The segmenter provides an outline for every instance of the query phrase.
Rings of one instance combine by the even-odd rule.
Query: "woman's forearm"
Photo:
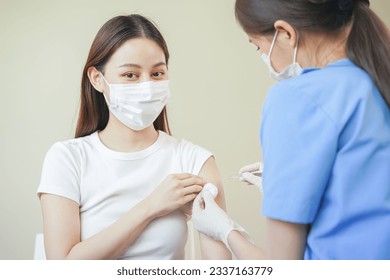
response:
[[[67,259],[116,259],[123,254],[126,250],[143,231],[148,224],[157,216],[149,206],[148,201],[143,200],[132,208],[122,217],[105,229],[91,237],[75,245],[70,251],[66,258]]]

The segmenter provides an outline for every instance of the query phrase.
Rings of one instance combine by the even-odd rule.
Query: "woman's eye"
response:
[[[156,78],[161,77],[164,75],[164,72],[155,72],[151,74],[153,75],[152,76]]]
[[[131,79],[133,79],[137,77],[138,76],[134,73],[128,73],[124,74],[125,77]]]

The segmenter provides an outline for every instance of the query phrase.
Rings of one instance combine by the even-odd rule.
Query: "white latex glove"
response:
[[[211,192],[207,190],[204,190],[196,197],[193,204],[192,217],[192,221],[195,229],[204,234],[211,237],[216,240],[222,241],[228,249],[232,252],[227,240],[229,233],[233,230],[237,230],[243,233],[246,238],[252,242],[253,242],[248,235],[244,229],[229,218],[225,211],[221,209],[215,201]],[[204,208],[202,207],[204,204]]]
[[[255,162],[257,163],[250,164],[243,167],[239,170],[239,174],[241,181],[249,183],[249,184],[257,186],[262,193],[262,182],[263,164],[260,162]]]

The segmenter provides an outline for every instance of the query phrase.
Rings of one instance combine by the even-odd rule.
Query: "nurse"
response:
[[[261,140],[264,167],[262,179],[263,195],[263,213],[266,217],[266,248],[260,249],[249,242],[235,224],[218,206],[208,192],[202,192],[195,200],[193,217],[195,228],[217,240],[221,240],[240,259],[390,259],[390,43],[389,30],[370,8],[368,0],[343,1],[327,0],[318,1],[312,0],[237,0],[235,7],[236,18],[269,67],[271,75],[279,81],[269,92],[263,109],[261,131]],[[245,171],[241,176],[247,181],[261,187],[260,177]]]

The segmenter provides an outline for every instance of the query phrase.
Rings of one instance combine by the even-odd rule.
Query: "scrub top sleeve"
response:
[[[314,100],[308,99],[305,94],[298,89],[294,89],[290,86],[276,87],[271,90],[267,99],[262,120],[261,137],[264,167],[263,176],[263,188],[264,192],[263,203],[263,214],[270,218],[295,223],[309,224],[314,220],[330,176],[337,149],[337,131],[335,123],[330,119],[325,110],[317,105]]]
[[[207,159],[214,155],[211,152],[186,140],[180,140],[180,153],[182,169],[183,173],[188,173],[198,175]]]
[[[46,154],[43,165],[40,184],[37,191],[38,197],[42,193],[52,194],[64,197],[72,200],[80,204],[79,171],[76,153],[64,143],[58,142],[53,145]]]

